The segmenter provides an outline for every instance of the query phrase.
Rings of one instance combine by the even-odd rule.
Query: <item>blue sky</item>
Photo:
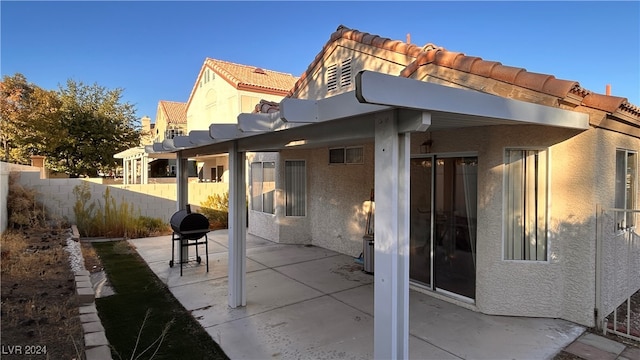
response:
[[[86,83],[124,89],[123,100],[135,104],[138,116],[148,115],[155,119],[158,100],[187,101],[203,61],[208,57],[299,75],[303,72],[340,24],[365,32],[403,41],[410,32],[412,43],[423,45],[430,42],[448,49],[536,72],[551,74],[558,78],[578,81],[584,88],[604,94],[607,83],[612,85],[612,95],[621,96],[640,107],[640,2],[457,2],[370,2],[269,2],[168,1],[156,2],[20,2],[0,1],[1,44],[0,67],[2,76],[21,72],[31,82],[46,89],[56,89],[70,78]]]

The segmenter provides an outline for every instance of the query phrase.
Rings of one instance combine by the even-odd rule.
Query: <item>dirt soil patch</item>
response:
[[[83,359],[84,345],[82,329],[78,315],[78,305],[75,293],[74,275],[69,264],[69,254],[65,250],[66,242],[70,235],[67,229],[29,229],[8,231],[3,234],[0,245],[1,261],[1,311],[1,333],[0,338],[2,359]]]

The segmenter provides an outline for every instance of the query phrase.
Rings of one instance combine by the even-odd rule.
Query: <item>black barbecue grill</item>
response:
[[[207,234],[209,231],[209,223],[207,218],[203,215],[199,213],[192,213],[188,204],[184,210],[180,210],[173,214],[170,220],[170,224],[173,230],[172,239],[172,259],[169,263],[169,267],[173,267],[175,260],[174,256],[175,252],[175,242],[179,242],[179,252],[180,274],[182,277],[182,265],[190,260],[183,261],[183,249],[191,246],[195,246],[196,252],[195,260],[198,264],[202,262],[198,252],[198,245],[205,245],[206,268],[207,272],[209,271],[208,262],[208,241]]]

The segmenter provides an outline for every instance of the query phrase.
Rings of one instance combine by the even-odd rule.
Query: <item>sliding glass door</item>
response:
[[[429,157],[411,159],[411,218],[410,241],[410,277],[415,281],[437,290],[442,290],[471,299],[475,298],[476,231],[477,217],[477,157]]]

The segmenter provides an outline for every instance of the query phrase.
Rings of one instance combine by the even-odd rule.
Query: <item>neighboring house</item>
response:
[[[177,136],[185,136],[188,132],[187,128],[186,113],[187,103],[162,100],[160,100],[158,104],[156,116],[155,127],[154,142],[162,142],[168,139],[172,139]],[[176,159],[156,159],[149,164],[149,175],[152,177],[167,177],[165,176],[175,177],[176,171]],[[189,177],[196,177],[195,164],[192,160],[192,163],[189,167]]]
[[[186,120],[188,131],[204,131],[207,138],[210,124],[236,124],[238,113],[251,112],[260,100],[279,102],[295,84],[297,78],[290,74],[214,59],[206,58],[200,70],[186,106]],[[227,182],[228,159],[226,155],[198,156],[198,163],[199,176],[203,181],[222,182]]]
[[[187,119],[202,128],[210,124],[210,141],[200,143],[194,133],[173,150],[181,157],[230,154],[230,214],[229,305],[234,307],[246,304],[243,221],[245,170],[249,175],[249,232],[277,242],[312,244],[357,257],[361,254],[368,223],[375,222],[375,357],[406,357],[408,334],[408,287],[487,314],[560,318],[588,326],[595,325],[594,310],[603,311],[599,293],[609,286],[614,292],[619,283],[603,283],[602,268],[613,266],[628,274],[640,274],[640,249],[635,244],[617,257],[599,249],[622,236],[637,242],[634,213],[607,209],[638,209],[638,152],[640,148],[640,108],[619,97],[594,93],[575,83],[451,51],[429,44],[421,47],[340,26],[279,105],[266,102],[257,107],[270,109],[252,114],[244,106],[234,129],[217,121],[203,122],[195,116]],[[640,289],[640,275],[625,279],[625,291]],[[373,189],[375,194],[375,220],[368,221]]]
[[[155,123],[150,123],[150,118],[146,116],[141,119],[143,135],[139,146],[125,150],[113,156],[123,160],[123,184],[147,184],[150,178],[175,177],[176,171],[176,165],[175,154],[155,153],[152,149],[152,144],[183,135],[187,135],[186,108],[186,103],[162,100],[158,104]],[[189,172],[189,176],[196,177],[195,162],[192,161]]]
[[[124,159],[128,164],[124,169],[139,169],[147,163],[149,167],[149,175],[153,177],[175,176],[177,169],[175,154],[166,151],[161,144],[170,149],[174,148],[176,138],[185,137],[191,131],[208,132],[210,124],[225,124],[236,123],[237,114],[244,112],[251,112],[259,101],[264,99],[276,102],[281,100],[295,84],[297,78],[289,74],[259,68],[254,66],[237,64],[216,59],[206,58],[198,74],[187,103],[159,100],[154,129],[155,133],[153,142],[157,144],[155,151],[152,146],[129,149],[115,156]],[[197,176],[200,182],[227,182],[228,160],[226,154],[209,156],[195,156],[189,161],[195,161],[197,168],[188,164],[189,177]],[[141,176],[140,170],[134,175]]]

